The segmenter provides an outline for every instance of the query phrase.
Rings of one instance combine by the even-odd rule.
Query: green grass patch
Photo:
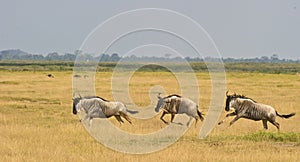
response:
[[[17,97],[5,96],[1,96],[0,99],[0,101],[5,101],[7,102],[12,101],[21,102],[21,103],[25,102],[32,103],[49,104],[55,104],[60,105],[61,103],[61,101],[57,99],[40,98],[23,97]]]
[[[258,131],[258,132],[247,134],[239,137],[241,138],[241,139],[253,141],[257,142],[264,141],[284,142],[300,142],[300,133],[292,132],[272,132],[262,131]]]
[[[127,70],[138,69],[138,71],[142,71],[146,72],[153,71],[170,71],[169,67],[174,71],[183,71],[192,69],[197,72],[207,72],[208,68],[204,62],[189,62],[189,64],[182,63],[178,62],[167,63],[153,64],[129,63],[107,62],[102,62],[80,63],[76,63],[69,61],[0,61],[0,71],[72,71],[74,66],[80,69],[84,67],[87,68],[89,67],[93,69],[95,65],[97,65],[96,70],[99,72],[108,72],[113,71],[116,66],[120,69]],[[233,63],[224,63],[225,70],[228,72],[255,72],[259,73],[282,74],[280,73],[289,74],[293,74],[300,73],[300,63],[264,63],[242,62],[237,62]]]
[[[279,74],[283,74],[281,73],[288,74],[295,74],[300,72],[300,64],[298,63],[264,63],[240,62],[236,63],[225,63],[225,67],[226,71],[237,72],[257,72],[262,73]]]
[[[279,87],[293,87],[295,85],[289,84],[285,84],[287,85],[281,84],[276,86]]]
[[[19,83],[20,82],[10,81],[1,81],[0,84],[9,85],[18,85]]]

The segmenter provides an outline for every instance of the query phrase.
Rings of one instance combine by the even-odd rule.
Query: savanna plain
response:
[[[216,125],[212,132],[204,140],[197,137],[202,124],[200,121],[195,128],[193,123],[186,133],[175,143],[161,151],[145,154],[131,154],[121,153],[108,148],[95,140],[86,130],[79,120],[78,116],[72,114],[72,81],[74,77],[71,69],[58,68],[50,70],[29,69],[8,69],[0,70],[0,161],[296,161],[300,161],[300,94],[300,75],[296,72],[283,74],[279,73],[274,74],[257,72],[233,71],[226,72],[226,87],[231,93],[236,92],[252,98],[258,102],[264,103],[273,106],[280,114],[297,113],[294,117],[287,119],[276,118],[281,127],[279,133],[275,127],[269,123],[269,130],[263,130],[262,122],[241,119],[228,128],[231,118],[222,125]],[[181,90],[175,76],[166,71],[137,71],[131,76],[129,87],[130,96],[135,104],[142,107],[152,102],[149,96],[149,91],[153,86],[158,85],[164,88],[166,94],[180,94]],[[132,133],[150,133],[161,129],[167,126],[159,119],[161,112],[151,119],[143,120],[132,118],[133,124],[126,122],[121,126],[114,118],[108,119],[119,128]],[[210,106],[212,86],[209,73],[204,71],[197,71],[195,74],[199,85],[200,97],[198,101],[200,111],[205,114]],[[109,100],[113,100],[111,81],[113,74],[109,69],[96,72],[95,79],[95,86],[96,94]],[[223,119],[226,114],[224,107],[219,120]],[[169,121],[171,116],[166,115],[165,119]],[[225,108],[225,93],[220,95],[224,96],[224,106]],[[47,77],[51,73],[55,78]]]

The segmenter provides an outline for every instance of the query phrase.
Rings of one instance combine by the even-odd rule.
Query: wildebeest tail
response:
[[[293,116],[297,113],[293,113],[285,115],[278,114],[277,110],[276,112],[276,115],[282,118],[288,118]]]
[[[203,117],[201,112],[197,109],[197,113],[200,118],[201,121],[205,120],[204,119],[204,117]]]
[[[139,112],[140,111],[132,110],[127,109],[127,113],[128,112],[131,114],[135,114]]]

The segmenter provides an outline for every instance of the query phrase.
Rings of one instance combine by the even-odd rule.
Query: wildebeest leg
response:
[[[164,111],[163,112],[163,113],[161,117],[159,118],[166,124],[170,124],[163,119],[163,117],[166,116],[164,115],[168,113]]]
[[[194,117],[190,117],[189,121],[187,122],[187,126],[189,126],[191,121],[193,118]],[[197,120],[196,119],[196,121],[197,121]]]
[[[280,124],[275,121],[270,121],[273,125],[277,127],[278,131],[280,130]]]
[[[84,118],[82,118],[84,119],[80,121],[84,121],[88,119],[89,117],[89,115],[87,113]]]
[[[126,119],[131,125],[132,123],[128,115],[122,112],[120,112],[120,115]]]
[[[89,120],[89,126],[93,125],[92,124],[92,119],[94,118],[90,117]]]
[[[177,124],[182,125],[182,123],[177,123],[173,122],[174,116],[175,118],[175,113],[171,113],[171,123],[173,123]]]
[[[82,122],[83,122],[87,120],[87,119],[91,120],[91,119],[88,114],[81,120],[79,121]],[[91,121],[88,122],[91,123]]]
[[[174,120],[175,114],[174,113],[171,113],[171,123],[173,123],[173,118]]]
[[[120,124],[124,123],[125,122],[121,119],[120,115],[115,115],[115,117]]]
[[[231,121],[229,126],[230,126],[240,118],[240,116],[237,116]]]
[[[262,120],[263,126],[265,129],[268,129],[267,122],[268,121],[264,119]]]
[[[232,113],[227,114],[223,120],[218,123],[218,125],[222,124],[228,117],[237,115],[236,112],[232,112]]]
[[[93,111],[91,111],[87,113],[83,121],[84,121],[88,119],[89,119],[89,126],[91,126],[93,117]]]
[[[195,122],[195,129],[197,124],[197,123],[200,118],[201,117],[196,116],[194,117],[196,121]]]

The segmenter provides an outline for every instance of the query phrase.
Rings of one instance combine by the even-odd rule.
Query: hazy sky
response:
[[[243,57],[249,58],[250,57],[271,56],[273,54],[278,54],[280,58],[300,59],[300,1],[296,0],[253,0],[249,1],[235,0],[218,1],[214,0],[208,1],[159,0],[143,1],[135,0],[107,1],[91,0],[87,1],[79,0],[53,0],[49,1],[33,0],[0,0],[0,50],[9,49],[21,49],[28,52],[39,54],[45,54],[56,51],[62,54],[68,52],[73,52],[79,48],[89,33],[96,27],[104,21],[117,14],[130,10],[142,8],[162,8],[172,10],[185,15],[193,19],[205,29],[214,41],[223,57],[234,57],[238,58]],[[117,50],[113,52],[124,52]]]

